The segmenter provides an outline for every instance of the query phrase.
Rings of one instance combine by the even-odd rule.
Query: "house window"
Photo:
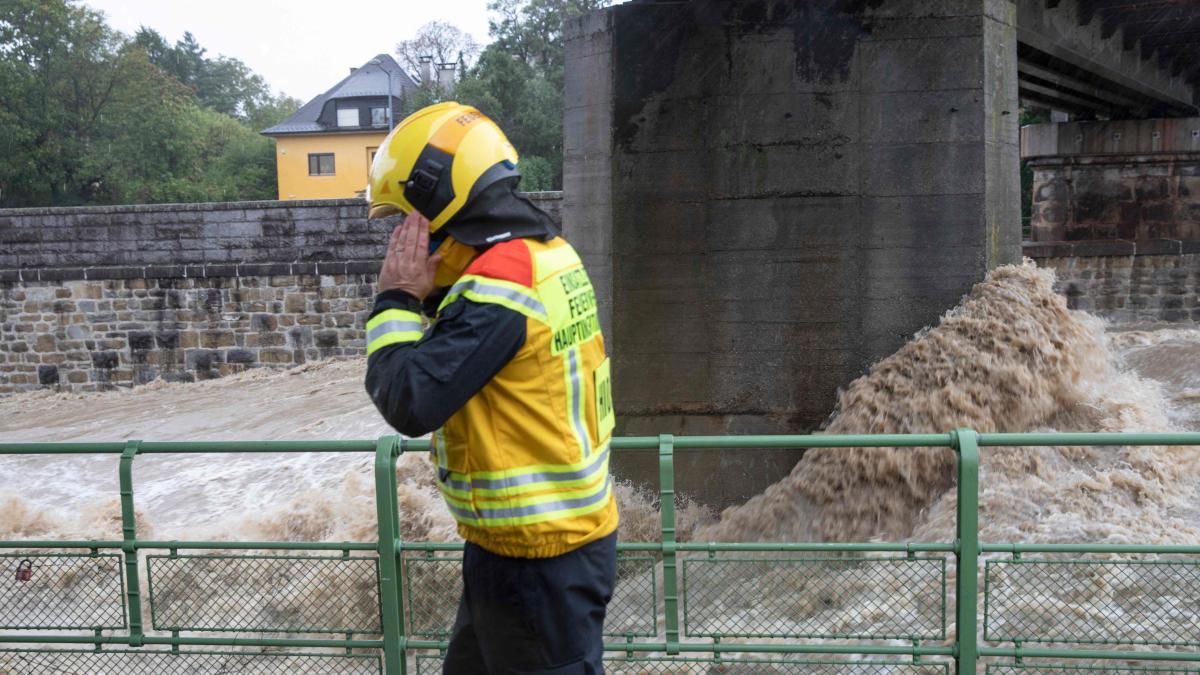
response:
[[[334,153],[311,153],[308,155],[309,169],[309,176],[330,176],[335,175]]]
[[[386,126],[387,122],[387,109],[383,107],[371,107],[371,125],[377,127]]]
[[[337,125],[340,127],[357,127],[361,125],[360,120],[360,112],[358,108],[343,108],[337,110]]]

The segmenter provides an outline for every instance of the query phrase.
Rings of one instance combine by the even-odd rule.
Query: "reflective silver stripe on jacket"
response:
[[[422,332],[422,327],[420,322],[413,321],[397,320],[394,319],[382,322],[370,329],[367,334],[367,339],[368,343],[372,342],[388,333],[397,332]]]

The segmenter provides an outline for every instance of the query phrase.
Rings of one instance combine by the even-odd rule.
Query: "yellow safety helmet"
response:
[[[376,152],[370,172],[367,197],[370,207],[368,218],[378,218],[417,210],[429,220],[431,233],[437,232],[477,194],[497,181],[521,175],[516,167],[519,155],[498,126],[475,108],[455,102],[444,102],[423,108],[408,116],[390,133]]]

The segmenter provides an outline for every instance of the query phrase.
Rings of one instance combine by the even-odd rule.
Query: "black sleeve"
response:
[[[417,437],[439,428],[506,365],[523,345],[526,338],[526,318],[520,313],[492,303],[478,303],[460,297],[446,307],[422,339],[416,342],[387,345],[369,356],[365,383],[367,391],[378,409],[391,426],[406,436]],[[392,308],[419,312],[421,303],[405,292],[387,291],[377,296],[373,314]]]

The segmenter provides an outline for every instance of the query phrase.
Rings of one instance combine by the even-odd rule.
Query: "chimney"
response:
[[[418,58],[420,69],[419,76],[420,74],[421,84],[427,84],[431,82],[431,66],[433,58],[431,55],[425,55]]]
[[[438,84],[443,92],[450,92],[454,87],[454,77],[456,68],[454,63],[440,63],[438,73]]]

